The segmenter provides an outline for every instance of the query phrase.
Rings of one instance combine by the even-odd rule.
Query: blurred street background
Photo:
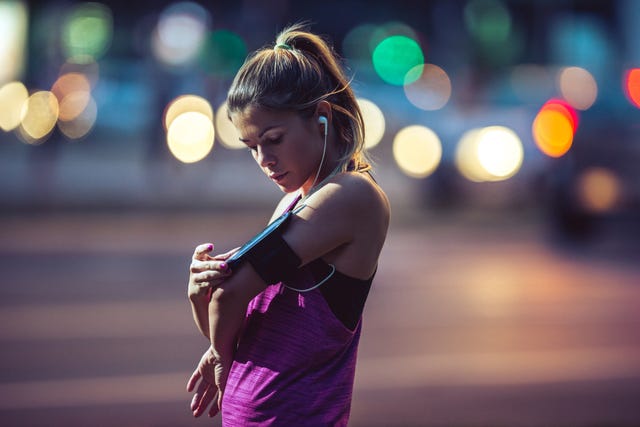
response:
[[[231,80],[247,54],[274,41],[276,33],[291,22],[310,21],[312,30],[326,36],[343,58],[365,116],[368,148],[376,161],[375,175],[392,203],[392,223],[365,314],[350,426],[523,426],[614,427],[640,424],[640,0],[574,0],[292,1],[18,1],[0,1],[0,426],[167,426],[220,425],[220,419],[192,419],[185,384],[207,344],[194,327],[186,294],[189,259],[196,244],[212,241],[221,252],[236,246],[264,225],[280,196],[239,143],[222,105]]]

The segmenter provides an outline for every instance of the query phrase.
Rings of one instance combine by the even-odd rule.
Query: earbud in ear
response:
[[[323,125],[324,126],[324,130],[325,136],[327,135],[328,131],[328,121],[327,117],[323,116],[319,116],[318,121],[318,123]]]

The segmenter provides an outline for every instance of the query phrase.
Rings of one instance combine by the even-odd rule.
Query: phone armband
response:
[[[225,262],[233,269],[245,261],[249,263],[266,284],[271,284],[285,281],[295,273],[302,261],[281,236],[291,219],[292,212],[288,211],[274,221],[248,241]]]

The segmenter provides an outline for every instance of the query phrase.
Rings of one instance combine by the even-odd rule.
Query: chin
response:
[[[286,186],[278,185],[279,189],[283,192],[288,194],[291,193],[295,192],[300,187],[293,188]]]

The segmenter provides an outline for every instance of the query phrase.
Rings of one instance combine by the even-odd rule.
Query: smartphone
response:
[[[258,233],[248,241],[242,245],[240,249],[227,259],[226,263],[232,268],[237,265],[242,261],[244,255],[248,253],[253,248],[278,228],[285,225],[291,217],[293,211],[287,211],[275,220],[271,222],[268,226]]]

